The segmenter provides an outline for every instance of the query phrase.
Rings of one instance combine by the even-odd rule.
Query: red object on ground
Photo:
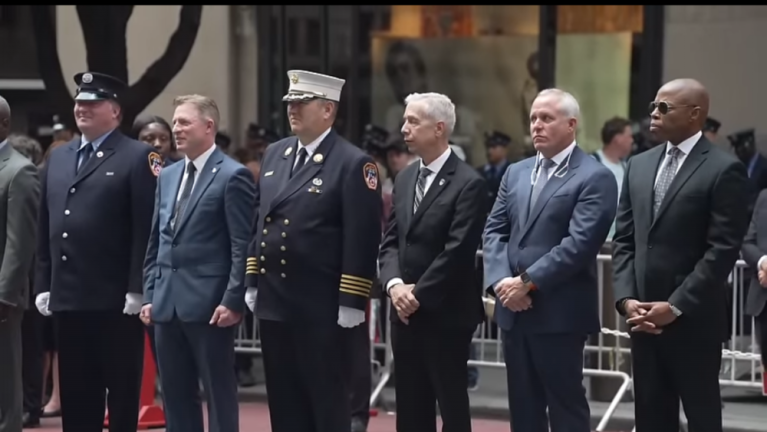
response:
[[[159,428],[164,428],[166,423],[163,409],[155,403],[156,389],[155,385],[156,381],[156,364],[152,352],[148,335],[145,335],[145,340],[143,370],[142,382],[140,398],[140,407],[138,423],[138,429],[141,430]],[[104,425],[107,429],[109,425],[109,416],[107,411],[105,417]]]

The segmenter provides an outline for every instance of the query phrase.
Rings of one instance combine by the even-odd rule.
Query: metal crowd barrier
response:
[[[597,256],[599,290],[598,297],[601,307],[601,321],[603,326],[600,333],[590,338],[584,351],[584,368],[583,373],[585,377],[614,379],[619,383],[597,427],[596,431],[604,431],[619,405],[632,388],[629,337],[624,319],[615,312],[612,290],[604,288],[611,280],[611,255],[601,254]],[[762,388],[760,377],[760,357],[754,333],[749,335],[749,324],[754,329],[753,320],[743,315],[745,300],[746,264],[740,259],[730,275],[732,291],[731,338],[722,351],[722,369],[719,383],[723,387],[734,387],[758,390]],[[377,404],[384,388],[392,376],[394,359],[389,338],[391,327],[388,315],[391,309],[388,298],[371,300],[368,323],[371,341],[371,355],[374,386],[370,398],[371,407]],[[476,367],[505,368],[500,331],[489,317],[486,322],[479,325],[473,340],[475,354],[468,364]],[[256,319],[252,328],[240,327],[236,341],[236,351],[240,353],[260,353],[261,349]],[[489,306],[495,301],[485,294],[484,300]],[[481,249],[477,254],[478,265],[481,265],[482,253]]]

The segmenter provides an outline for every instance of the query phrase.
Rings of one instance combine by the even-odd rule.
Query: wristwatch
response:
[[[535,290],[536,286],[535,285],[532,281],[527,273],[528,272],[522,272],[519,276],[525,286],[528,286],[530,290]]]
[[[675,306],[671,304],[669,304],[671,310],[673,314],[677,317],[681,316],[682,315],[682,311],[680,310]]]

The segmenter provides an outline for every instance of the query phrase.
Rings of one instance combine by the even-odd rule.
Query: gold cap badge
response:
[[[297,84],[299,80],[299,79],[298,75],[294,73],[290,77],[290,79],[293,84]]]

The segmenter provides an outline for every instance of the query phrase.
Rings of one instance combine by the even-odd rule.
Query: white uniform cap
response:
[[[290,70],[288,74],[290,85],[288,92],[282,99],[287,102],[294,101],[308,100],[316,98],[320,98],[338,102],[340,101],[340,96],[345,80],[330,76],[301,70]]]

